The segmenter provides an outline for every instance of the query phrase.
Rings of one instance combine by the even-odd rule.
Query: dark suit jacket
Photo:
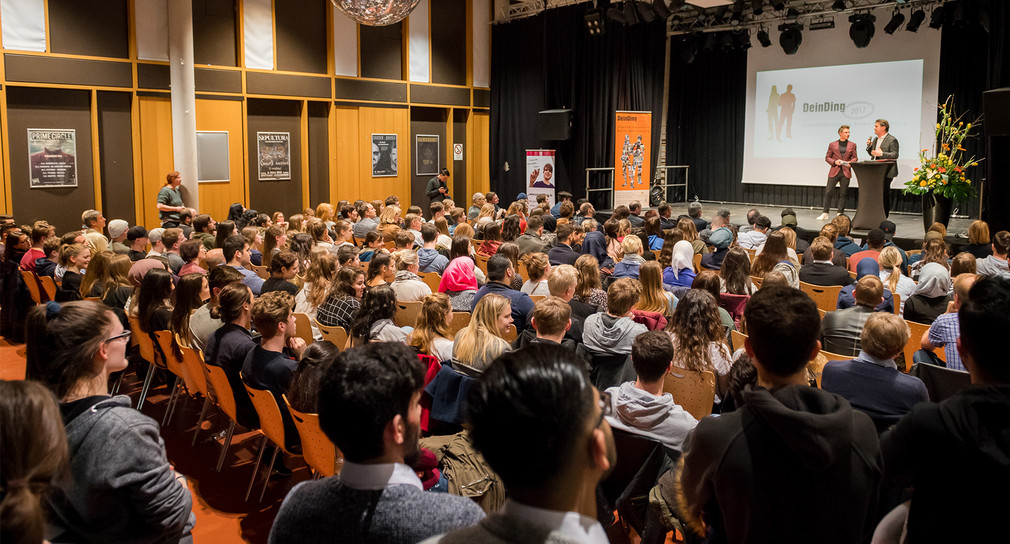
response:
[[[899,144],[896,138],[889,134],[885,134],[880,147],[882,152],[881,156],[876,158],[871,155],[871,160],[888,159],[897,159],[899,154]],[[890,178],[897,177],[898,173],[897,163],[893,162],[885,177]],[[876,148],[878,138],[874,137],[866,150],[869,153]]]
[[[845,177],[851,178],[851,168],[848,164],[838,165],[833,164],[837,160],[841,160],[849,162],[854,162],[858,161],[856,144],[850,140],[847,141],[847,147],[844,152],[840,152],[838,139],[830,143],[824,160],[831,166],[828,176],[833,178],[841,170]]]
[[[861,351],[860,335],[868,317],[873,313],[872,309],[859,305],[851,307],[826,313],[822,320],[822,326],[821,341],[823,350],[839,355],[855,356]]]
[[[548,252],[549,261],[552,266],[557,266],[563,264],[574,265],[576,261],[581,255],[570,247],[563,244],[558,245],[558,246],[551,248]]]
[[[845,268],[826,263],[814,262],[808,264],[804,264],[799,271],[799,279],[804,282],[816,285],[825,286],[846,286],[853,283],[853,279]]]
[[[856,358],[849,361],[831,361],[824,367],[822,377],[822,389],[840,395],[850,402],[854,408],[867,414],[874,421],[879,433],[894,424],[903,416],[909,412],[916,403],[929,401],[926,387],[920,379],[903,373],[894,368],[886,367]]]

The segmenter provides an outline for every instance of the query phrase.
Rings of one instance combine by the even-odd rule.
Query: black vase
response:
[[[932,224],[936,222],[942,223],[945,227],[948,225],[951,215],[953,202],[951,198],[933,193],[927,193],[922,195],[922,211],[924,231],[927,231]]]

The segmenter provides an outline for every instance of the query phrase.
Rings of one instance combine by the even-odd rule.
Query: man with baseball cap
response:
[[[137,225],[129,229],[127,233],[127,239],[130,244],[129,256],[132,262],[136,262],[145,258],[147,254],[146,247],[149,242],[149,237],[148,232],[144,227]]]

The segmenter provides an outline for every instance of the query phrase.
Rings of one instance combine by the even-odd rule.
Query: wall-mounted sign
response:
[[[290,132],[257,132],[258,176],[259,181],[278,181],[291,179],[291,169]]]
[[[371,138],[372,160],[372,177],[393,177],[397,176],[397,134],[380,134],[372,133]]]
[[[439,174],[439,145],[440,139],[439,135],[426,135],[418,134],[416,137],[416,174],[420,176],[429,175],[433,176]]]
[[[463,143],[455,143],[453,146],[453,160],[463,160]]]
[[[47,188],[78,187],[76,157],[76,133],[74,129],[31,129],[27,129],[28,143],[30,183],[30,188]]]

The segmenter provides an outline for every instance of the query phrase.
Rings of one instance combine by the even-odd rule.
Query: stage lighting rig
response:
[[[598,8],[588,11],[584,18],[587,29],[590,36],[598,36],[605,33],[606,27],[602,13]]]
[[[846,11],[847,7],[845,0],[836,0],[832,5],[832,9],[837,12]]]
[[[627,25],[635,25],[640,22],[634,0],[624,0],[624,9],[623,7],[624,17]]]
[[[906,30],[910,32],[916,32],[924,20],[925,18],[925,13],[923,9],[919,9],[912,13],[906,26]]]
[[[752,11],[754,15],[760,15],[763,13],[764,5],[764,0],[752,0]]]
[[[766,29],[762,28],[757,32],[756,36],[760,44],[764,48],[771,47],[771,41],[768,33]]]
[[[940,29],[943,25],[945,16],[944,12],[944,8],[942,4],[934,7],[930,20],[929,27],[935,29]]]
[[[785,9],[785,2],[780,0],[773,0],[772,4],[773,10],[777,11],[781,11]]]
[[[865,12],[860,14],[854,14],[849,17],[849,21],[851,24],[849,33],[850,37],[857,48],[863,48],[867,47],[873,37],[875,32],[874,22],[876,17],[871,14]]]
[[[788,55],[795,54],[802,42],[802,25],[794,22],[792,23],[784,23],[778,26],[780,33],[779,42],[784,52]]]
[[[905,22],[905,17],[900,11],[896,10],[895,11],[890,20],[884,28],[886,34],[893,35],[896,30]]]
[[[663,21],[668,20],[672,14],[671,10],[666,6],[665,0],[653,0],[652,7],[655,12],[656,16]]]
[[[733,32],[733,37],[735,48],[745,51],[752,46],[749,31],[744,29]]]
[[[655,21],[656,17],[651,5],[643,1],[635,1],[635,3],[639,18],[646,23],[650,23]],[[626,2],[632,0],[625,0]]]

